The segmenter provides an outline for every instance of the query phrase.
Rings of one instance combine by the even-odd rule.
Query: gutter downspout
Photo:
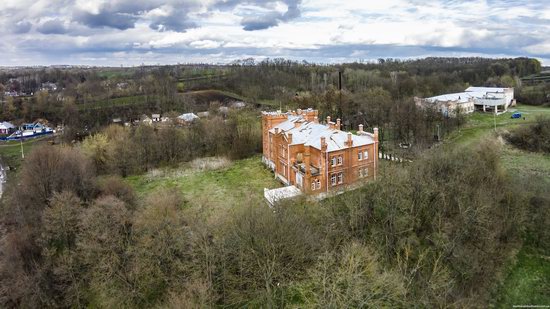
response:
[[[378,143],[376,140],[374,143],[374,153],[374,180],[376,180],[376,174],[378,167]]]
[[[290,173],[290,156],[289,154],[290,144],[287,144],[287,174],[288,180],[287,178],[288,184],[289,185],[291,184],[290,177],[291,176]]]
[[[326,191],[328,194],[329,188],[328,183],[329,185],[328,174],[328,150],[326,153],[325,166],[326,182]]]

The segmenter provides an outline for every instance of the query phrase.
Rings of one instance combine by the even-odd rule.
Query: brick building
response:
[[[312,194],[342,189],[347,185],[376,178],[378,162],[378,129],[374,128],[374,133],[363,132],[363,126],[359,125],[357,134],[341,131],[341,123],[339,118],[334,123],[328,116],[325,124],[319,123],[318,111],[313,109],[301,110],[281,112],[263,112],[262,117],[263,143],[263,162],[275,172],[276,177],[285,184],[294,185],[305,193]]]

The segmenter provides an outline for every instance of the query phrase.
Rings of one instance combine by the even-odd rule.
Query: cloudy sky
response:
[[[0,0],[0,65],[38,65],[61,64],[112,65],[162,64],[195,62],[222,63],[244,58],[281,57],[318,62],[365,61],[380,58],[414,58],[432,56],[536,57],[550,66],[550,0],[484,0],[480,1],[436,0],[201,0]]]

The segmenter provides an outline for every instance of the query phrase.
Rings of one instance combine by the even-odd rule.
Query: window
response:
[[[335,186],[337,183],[337,178],[336,174],[332,174],[334,175],[331,175],[331,182],[332,186]]]
[[[311,189],[312,191],[316,190],[316,184],[317,183],[313,182],[311,184]]]
[[[338,176],[338,184],[342,184],[343,182],[343,173],[339,173]]]
[[[321,183],[320,179],[316,179],[315,181],[316,187],[316,189],[320,189],[321,187]]]
[[[343,161],[342,156],[338,156],[338,165],[342,165]]]
[[[361,150],[359,150],[358,155],[358,159],[359,161],[362,160],[363,156],[363,154]]]
[[[364,151],[363,156],[366,161],[369,157],[368,152],[369,151]]]
[[[337,158],[336,157],[332,157],[331,160],[331,162],[332,166],[336,166],[337,162]]]
[[[361,178],[368,177],[368,168],[360,168],[359,171],[359,177]]]

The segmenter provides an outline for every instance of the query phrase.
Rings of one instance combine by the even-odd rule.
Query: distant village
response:
[[[195,113],[191,112],[178,115],[174,115],[174,113],[165,114],[155,113],[149,115],[143,114],[138,118],[124,121],[121,117],[116,117],[112,119],[112,123],[127,126],[136,126],[141,124],[145,125],[154,126],[172,125],[181,126],[185,126],[190,125],[199,119],[206,118],[210,116],[211,111],[204,111]],[[246,102],[239,101],[235,101],[226,106],[218,106],[216,112],[225,116],[232,110],[241,109],[247,106]]]

